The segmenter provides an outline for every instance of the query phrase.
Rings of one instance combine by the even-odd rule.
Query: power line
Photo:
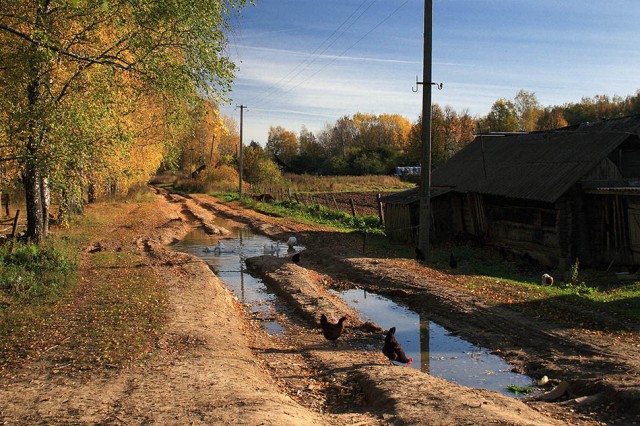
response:
[[[407,0],[399,6],[366,33],[362,36],[355,42],[326,64],[308,77],[289,89],[284,92],[287,93],[297,88],[304,83],[305,83],[318,74],[330,65],[334,63],[338,59],[342,57],[350,50],[358,44],[365,38],[374,31],[378,28],[385,22],[389,19],[403,7],[407,4],[409,0]]]
[[[324,44],[331,40],[334,36],[365,4],[369,0],[364,0],[332,33],[332,34],[320,43],[317,48],[283,77],[274,84],[265,92],[252,100],[252,103],[259,104],[277,90],[279,84],[286,80],[284,84],[285,86],[299,75],[310,66],[323,54],[355,24],[378,0],[373,0],[346,28],[339,33],[337,37],[332,41],[318,53]]]

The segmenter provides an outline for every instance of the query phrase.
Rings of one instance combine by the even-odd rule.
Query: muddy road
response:
[[[640,345],[637,334],[598,334],[519,312],[518,307],[493,303],[456,285],[455,277],[426,267],[412,260],[362,256],[361,239],[316,226],[305,225],[223,204],[203,194],[184,197],[155,189],[155,201],[149,205],[124,206],[121,226],[99,243],[116,250],[139,250],[169,289],[171,312],[151,363],[119,370],[80,376],[51,373],[53,366],[44,361],[27,365],[0,380],[0,419],[7,424],[43,423],[122,424],[420,424],[587,425],[640,423]],[[490,391],[463,387],[410,368],[390,365],[380,352],[384,331],[369,323],[362,323],[344,302],[328,291],[332,288],[360,288],[386,295],[430,316],[452,332],[499,352],[518,371],[537,378],[547,375],[551,380],[550,388],[561,383],[562,393],[552,401],[524,401]],[[298,264],[285,257],[260,256],[246,262],[287,305],[277,318],[286,331],[278,335],[267,334],[259,319],[246,310],[200,258],[174,251],[169,247],[197,226],[223,240],[228,231],[220,227],[218,217],[283,242],[294,233],[306,247]],[[350,314],[346,330],[337,347],[323,338],[318,323],[321,312],[335,315]],[[148,209],[145,222],[127,222],[127,209]]]

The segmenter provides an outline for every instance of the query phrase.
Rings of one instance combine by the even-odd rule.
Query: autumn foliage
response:
[[[205,100],[221,100],[229,90],[235,66],[226,56],[226,33],[229,19],[244,6],[245,0],[187,0],[167,1],[89,0],[55,1],[16,0],[0,3],[0,113],[0,129],[2,160],[14,181],[20,180],[25,189],[29,238],[37,244],[47,233],[50,202],[59,203],[64,218],[80,210],[86,197],[89,201],[102,194],[124,192],[132,185],[145,181],[165,162],[172,162],[181,155],[180,143],[192,129],[193,114]],[[219,120],[208,116],[211,126],[200,126],[202,134],[191,134],[200,142],[214,132]]]

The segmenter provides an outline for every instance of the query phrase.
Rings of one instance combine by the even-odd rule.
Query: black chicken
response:
[[[330,322],[323,313],[321,316],[321,326],[323,334],[326,339],[335,342],[339,338],[342,333],[344,329],[344,321],[349,317],[346,315],[340,318],[338,322]]]
[[[409,367],[414,360],[411,358],[407,358],[404,351],[400,345],[395,338],[396,326],[389,329],[385,338],[385,342],[382,349],[383,354],[389,358],[392,362],[395,361],[402,363],[406,363]]]

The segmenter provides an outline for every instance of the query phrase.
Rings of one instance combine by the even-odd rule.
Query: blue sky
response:
[[[223,113],[239,120],[238,104],[247,105],[244,115],[243,141],[266,143],[270,126],[280,126],[298,133],[303,126],[316,133],[343,116],[357,113],[400,114],[414,122],[421,112],[421,93],[412,92],[416,77],[422,75],[424,0],[256,0],[254,5],[247,6],[233,23],[228,53],[240,68],[231,93],[232,103],[220,107]],[[636,93],[640,85],[640,0],[433,0],[433,80],[444,84],[443,90],[433,90],[433,102],[476,115],[485,115],[498,98],[512,99],[521,88],[534,93],[543,106],[561,104],[600,94],[627,96]]]

